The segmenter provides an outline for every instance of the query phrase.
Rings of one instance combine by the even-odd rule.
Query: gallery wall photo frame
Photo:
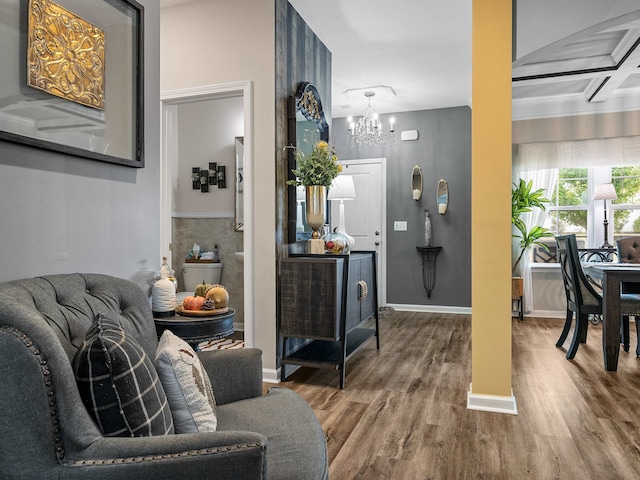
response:
[[[2,5],[0,20],[0,99],[0,140],[100,161],[140,168],[144,167],[144,6],[132,0],[5,0]]]

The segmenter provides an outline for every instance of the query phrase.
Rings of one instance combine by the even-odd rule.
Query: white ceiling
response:
[[[471,0],[288,0],[332,53],[332,114],[334,118],[361,115],[366,105],[365,90],[375,87],[376,95],[371,102],[377,113],[386,113],[471,105]],[[538,0],[518,4],[518,44],[526,54],[514,63],[513,116],[519,119],[636,109],[640,111],[640,11],[626,13],[637,9],[637,0],[618,0],[604,3],[600,0]],[[159,0],[163,8],[199,0]],[[527,24],[521,24],[521,17],[527,18]]]
[[[332,116],[339,117],[362,114],[367,102],[362,90],[354,99],[344,94],[346,90],[384,85],[392,88],[397,95],[387,98],[373,97],[372,104],[378,113],[384,113],[469,105],[471,96],[471,0],[324,0],[320,3],[314,0],[289,0],[291,4],[332,53]]]

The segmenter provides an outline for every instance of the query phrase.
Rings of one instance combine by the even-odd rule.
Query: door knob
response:
[[[379,246],[380,244],[379,240],[378,242],[377,240],[375,243],[376,246]]]
[[[379,231],[375,231],[375,235],[377,236],[381,234],[380,233]]]

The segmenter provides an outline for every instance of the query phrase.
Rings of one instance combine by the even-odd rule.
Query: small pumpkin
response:
[[[195,296],[204,297],[205,297],[206,293],[206,291],[213,285],[209,284],[208,284],[203,281],[203,283],[197,286],[195,290]]]
[[[217,284],[207,290],[206,295],[207,299],[213,300],[216,309],[224,308],[228,306],[229,296],[227,291],[224,286]]]
[[[197,296],[189,296],[184,298],[182,305],[183,309],[188,310],[201,310],[204,303],[206,299],[202,296]]]

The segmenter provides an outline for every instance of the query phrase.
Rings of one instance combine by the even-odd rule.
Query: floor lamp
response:
[[[612,183],[604,183],[596,186],[593,197],[593,200],[604,200],[604,219],[603,223],[604,227],[604,242],[600,248],[613,248],[613,246],[608,243],[608,231],[607,208],[607,200],[617,200],[617,194],[614,187]]]
[[[331,183],[328,194],[327,199],[331,201],[340,201],[339,208],[339,224],[337,228],[337,232],[341,233],[347,237],[349,244],[349,249],[354,248],[355,240],[352,236],[348,235],[345,229],[344,208],[344,201],[356,199],[355,187],[352,175],[339,175]]]

